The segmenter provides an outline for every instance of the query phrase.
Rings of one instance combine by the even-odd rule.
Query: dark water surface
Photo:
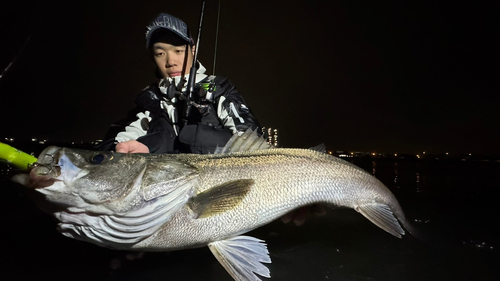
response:
[[[329,210],[325,216],[309,218],[303,226],[298,227],[276,221],[248,234],[267,241],[273,263],[269,265],[273,280],[496,280],[500,280],[500,272],[498,268],[500,240],[497,226],[500,217],[499,206],[499,195],[500,163],[491,162],[373,159],[355,159],[351,161],[376,176],[390,188],[399,200],[408,218],[430,241],[423,242],[410,236],[398,239],[381,230],[359,214],[352,210]],[[0,183],[2,194],[0,203],[2,232],[1,273],[9,280],[188,280],[232,281],[230,277],[207,248],[161,253],[147,253],[140,259],[130,260],[129,252],[115,251],[67,238],[57,233],[55,220],[38,210],[29,197],[24,194],[19,186],[2,179]]]

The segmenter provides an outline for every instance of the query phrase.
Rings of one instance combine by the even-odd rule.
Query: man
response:
[[[194,58],[195,47],[186,24],[181,20],[168,14],[162,13],[149,25],[146,35],[146,45],[157,68],[157,76],[160,80],[144,89],[136,99],[137,109],[136,119],[128,124],[123,131],[119,132],[114,139],[116,152],[129,153],[212,153],[217,146],[224,146],[227,141],[234,134],[243,132],[250,128],[261,130],[258,122],[245,102],[243,98],[227,78],[219,76],[209,76],[204,74],[205,69],[198,61],[194,89],[189,98],[189,74]]]
[[[260,126],[241,96],[225,77],[204,75],[205,70],[200,63],[196,76],[196,91],[192,100],[196,102],[191,105],[191,109],[186,115],[186,107],[190,104],[186,97],[186,90],[183,77],[189,78],[189,71],[194,59],[194,43],[184,22],[168,14],[162,13],[149,25],[146,35],[146,45],[155,64],[160,81],[145,88],[137,98],[136,103],[140,112],[136,114],[137,119],[126,126],[125,130],[117,134],[115,138],[117,142],[115,151],[125,153],[212,153],[217,146],[223,146],[233,134],[242,133],[251,127],[260,131]],[[309,208],[303,208],[283,216],[282,220],[286,223],[292,221],[297,225],[303,224],[309,212]],[[320,208],[314,212],[320,213],[325,211]]]

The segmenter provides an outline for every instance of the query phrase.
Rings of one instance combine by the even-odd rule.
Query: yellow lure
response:
[[[31,165],[37,161],[37,158],[24,152],[17,149],[6,144],[0,142],[0,160],[4,160],[8,163],[20,169],[25,170],[29,169]]]

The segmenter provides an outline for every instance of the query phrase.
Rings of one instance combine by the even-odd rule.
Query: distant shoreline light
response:
[[[392,152],[388,153],[384,152],[383,153],[374,151],[369,152],[340,150],[327,150],[328,154],[341,158],[358,158],[362,157],[383,158],[408,159],[419,159],[426,160],[430,159],[441,160],[445,159],[467,161],[471,160],[500,161],[500,153],[477,153],[467,152],[462,153],[446,151],[435,153],[430,153],[427,151],[423,151],[414,154],[410,153]],[[45,139],[40,139],[36,137],[21,139],[13,137],[0,137],[0,141],[15,146],[15,142],[21,145],[40,145],[42,146],[51,144],[52,145],[85,148],[92,149],[104,141],[101,139],[96,140],[89,142],[85,141],[63,140],[61,141]],[[272,137],[268,139],[273,145],[278,146],[278,130],[274,129],[268,128]]]

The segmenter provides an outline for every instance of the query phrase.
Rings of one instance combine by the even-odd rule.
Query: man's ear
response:
[[[191,48],[191,51],[194,57],[195,54],[195,51],[196,47],[194,44]]]

